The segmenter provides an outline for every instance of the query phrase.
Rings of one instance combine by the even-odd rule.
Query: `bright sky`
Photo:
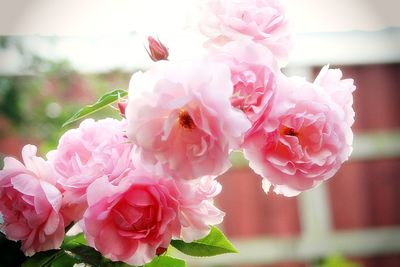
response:
[[[148,31],[157,30],[161,32],[169,32],[181,29],[186,21],[189,7],[193,6],[194,0],[85,0],[70,0],[66,1],[44,0],[0,0],[0,34],[86,35],[95,35],[125,33],[133,31]],[[287,0],[283,0],[286,4],[290,19],[295,22],[298,32],[339,31],[357,29],[374,30],[390,26],[400,26],[400,17],[398,13],[400,6],[400,0]]]
[[[194,0],[70,0],[66,1],[44,0],[0,0],[0,34],[31,36],[27,40],[29,47],[47,57],[63,57],[69,59],[75,67],[82,71],[103,71],[117,67],[130,70],[135,66],[147,66],[150,62],[143,48],[147,34],[158,36],[170,49],[172,55],[180,59],[188,57],[200,48],[202,41],[199,35],[182,31],[193,14],[190,10],[194,5]],[[378,51],[383,58],[397,58],[396,46],[400,47],[400,32],[396,33],[396,40],[388,39],[384,36],[379,39],[358,35],[350,36],[339,34],[321,38],[321,33],[334,32],[345,32],[353,30],[375,31],[389,27],[400,27],[400,17],[397,13],[400,9],[400,0],[283,0],[287,8],[288,17],[292,22],[299,36],[298,49],[293,54],[293,62],[309,62],[317,64],[321,62],[334,63],[336,59],[357,62],[364,59],[371,61],[371,56],[377,56]],[[12,51],[0,55],[0,72],[12,72],[18,68],[18,54]],[[56,36],[63,37],[50,42],[35,37],[35,35]],[[132,37],[132,32],[139,33]],[[339,41],[335,35],[341,36]]]

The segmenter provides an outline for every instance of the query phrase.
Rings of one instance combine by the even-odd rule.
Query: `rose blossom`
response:
[[[313,187],[334,175],[343,162],[347,160],[352,150],[353,135],[351,129],[354,113],[351,106],[351,92],[355,89],[352,80],[327,79],[331,74],[339,72],[335,70],[328,70],[324,68],[320,77],[321,80],[313,84],[302,80],[293,78],[289,79],[282,76],[278,83],[278,95],[274,106],[266,122],[261,129],[249,138],[244,145],[244,155],[250,162],[250,167],[264,178],[263,185],[265,192],[269,190],[270,185],[274,185],[274,192],[288,196],[294,196],[305,190]]]
[[[292,34],[288,22],[285,17],[284,8],[281,1],[275,0],[208,0],[201,7],[200,31],[207,36],[211,38],[210,42],[219,45],[234,40],[248,39],[261,44],[269,48],[277,58],[286,60],[290,51],[293,46],[292,41]]]
[[[159,174],[170,176],[177,178],[190,179],[208,175],[217,175],[223,173],[230,167],[229,156],[230,149],[237,147],[241,143],[244,133],[250,128],[250,123],[243,113],[233,108],[230,103],[233,88],[228,67],[222,64],[206,62],[207,61],[176,64],[160,61],[145,73],[135,73],[130,81],[129,101],[126,111],[126,117],[128,121],[127,135],[136,146],[136,157],[149,171],[154,170]]]
[[[182,183],[178,184],[180,195],[178,199],[180,206],[180,215],[179,215],[181,226],[181,237],[184,241],[189,243],[205,236],[210,232],[210,225],[220,224],[223,220],[225,213],[214,206],[213,198],[219,194],[222,188],[222,186],[212,176],[205,176],[199,179],[193,180],[186,183]]]
[[[146,177],[138,177],[134,180],[130,179],[125,180],[117,186],[112,185],[105,177],[97,180],[88,188],[88,202],[89,206],[84,215],[83,222],[84,232],[89,245],[94,247],[106,257],[115,261],[122,261],[137,266],[150,262],[156,254],[157,248],[167,248],[173,236],[179,235],[179,224],[176,219],[178,203],[173,197],[175,189],[173,180],[156,180]]]
[[[205,224],[210,223],[221,222],[223,214],[211,204],[211,198],[219,192],[217,186],[207,179],[199,182],[203,185],[195,184],[191,186],[185,185],[177,180],[158,177],[143,171],[135,170],[118,185],[113,185],[105,178],[97,179],[88,189],[88,200],[89,206],[84,215],[83,224],[83,229],[89,245],[93,246],[105,256],[112,260],[125,262],[134,265],[143,265],[151,261],[155,255],[166,249],[169,245],[172,238],[182,238],[193,241],[192,237],[202,237],[209,232],[209,227],[203,229]],[[186,228],[181,230],[181,225]]]
[[[133,145],[129,143],[125,135],[126,122],[108,118],[103,120],[95,121],[91,119],[84,120],[77,129],[72,129],[68,131],[60,138],[57,150],[50,153],[50,158],[54,163],[55,168],[62,176],[59,182],[65,191],[63,202],[63,211],[68,218],[75,221],[80,219],[86,207],[86,189],[92,182],[101,177],[105,176],[111,181],[117,182],[120,177],[134,168],[131,160],[131,156]]]
[[[230,99],[233,106],[243,111],[252,123],[252,130],[257,128],[258,124],[263,121],[262,116],[270,111],[275,93],[276,87],[276,76],[279,71],[277,64],[272,54],[267,48],[248,40],[231,42],[220,48],[215,48],[210,51],[210,56],[211,60],[225,63],[229,68],[231,72],[231,78],[233,85],[233,93]]]
[[[323,67],[319,74],[316,78],[314,84],[324,87],[325,91],[329,94],[334,102],[340,107],[337,108],[343,107],[343,111],[345,112],[345,122],[351,125],[354,123],[354,118],[355,114],[352,106],[353,102],[353,98],[352,93],[356,88],[352,79],[342,79],[342,73],[340,69],[329,69],[329,65]]]
[[[64,238],[64,220],[60,213],[61,201],[62,197],[61,193],[55,186],[57,175],[50,164],[41,158],[36,156],[36,147],[32,145],[25,145],[22,151],[22,155],[24,164],[13,158],[7,157],[4,160],[4,169],[0,171],[0,211],[4,221],[1,226],[1,229],[10,240],[21,241],[22,244],[21,249],[27,256],[31,256],[37,252],[42,251],[59,248]]]

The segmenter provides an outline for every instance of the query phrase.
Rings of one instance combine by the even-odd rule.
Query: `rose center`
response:
[[[299,133],[297,132],[292,128],[285,126],[283,126],[280,131],[281,135],[285,135],[294,136],[298,137]]]
[[[189,114],[186,110],[181,110],[178,117],[179,124],[180,124],[182,128],[189,130],[192,130],[196,128],[196,126],[193,120]]]

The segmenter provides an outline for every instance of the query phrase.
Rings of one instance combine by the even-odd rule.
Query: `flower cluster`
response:
[[[125,133],[127,125],[126,120],[105,119],[97,121],[88,118],[82,122],[78,128],[67,131],[61,138],[57,149],[48,153],[47,160],[36,156],[36,146],[26,145],[22,152],[24,164],[13,158],[5,158],[5,167],[0,173],[0,208],[4,221],[2,229],[9,239],[22,241],[22,251],[29,256],[37,252],[57,248],[61,245],[64,237],[64,229],[72,222],[79,222],[85,234],[88,244],[94,247],[111,260],[122,261],[135,265],[142,265],[150,261],[159,251],[167,248],[172,238],[191,242],[208,234],[210,225],[220,224],[225,214],[214,206],[213,199],[221,190],[220,184],[211,176],[204,176],[189,183],[145,170],[139,163],[134,163],[133,156],[136,146],[128,140]]]
[[[354,119],[352,104],[353,80],[342,78],[342,72],[324,67],[313,83],[297,77],[286,77],[281,71],[281,67],[288,57],[292,44],[292,34],[281,3],[277,0],[209,0],[202,3],[199,29],[210,39],[204,44],[207,54],[201,58],[185,62],[170,62],[168,47],[150,36],[148,54],[155,63],[147,71],[134,73],[129,84],[128,100],[117,103],[123,119],[84,120],[78,128],[67,131],[60,139],[57,149],[48,153],[46,160],[36,156],[36,147],[27,144],[22,151],[23,163],[13,158],[4,158],[5,167],[0,172],[0,211],[4,220],[1,229],[9,239],[21,241],[22,249],[26,255],[60,247],[64,236],[64,228],[73,223],[79,223],[89,244],[109,259],[135,265],[143,265],[165,251],[173,239],[179,239],[189,243],[208,235],[211,226],[222,222],[224,214],[214,204],[214,198],[222,189],[216,178],[230,168],[229,153],[241,149],[251,168],[263,178],[263,188],[267,193],[272,186],[276,194],[294,196],[331,178],[351,153],[353,136],[351,129]]]

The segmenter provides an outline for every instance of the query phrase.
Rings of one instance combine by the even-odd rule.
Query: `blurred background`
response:
[[[386,266],[400,266],[400,20],[398,14],[400,3],[396,0],[302,0],[285,0],[288,15],[297,33],[297,45],[290,62],[284,70],[285,74],[305,76],[312,81],[322,66],[328,63],[342,69],[345,78],[353,78],[357,87],[354,97],[354,108],[356,112],[354,151],[351,158],[333,178],[324,184],[295,198],[287,198],[262,192],[260,178],[251,171],[240,156],[233,155],[234,168],[220,178],[224,190],[217,199],[218,206],[228,214],[221,227],[239,249],[240,254],[197,259],[188,258],[188,266],[288,267],[317,266],[325,267]],[[85,1],[16,1],[0,1],[0,158],[9,155],[19,158],[23,145],[29,143],[38,145],[42,155],[56,147],[58,139],[65,130],[61,128],[62,123],[81,107],[94,102],[101,94],[114,89],[126,89],[131,75],[138,70],[144,70],[152,64],[144,48],[147,34],[157,36],[170,48],[171,60],[185,59],[200,52],[202,37],[184,27],[191,9],[192,1],[185,0]],[[94,117],[118,116],[117,112],[110,107]]]

